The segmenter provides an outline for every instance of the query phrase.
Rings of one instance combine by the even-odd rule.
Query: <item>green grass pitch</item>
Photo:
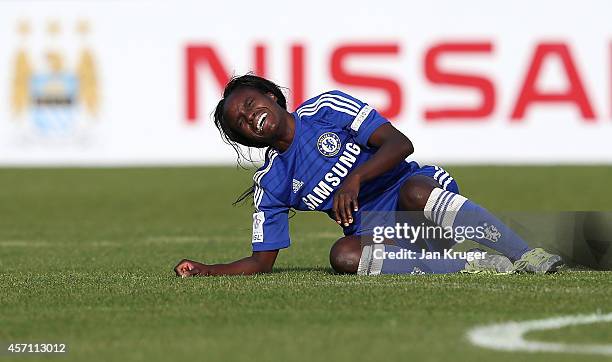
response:
[[[181,257],[211,262],[224,262],[250,254],[251,207],[231,207],[231,202],[249,183],[251,172],[229,168],[148,168],[136,169],[0,169],[0,342],[66,342],[70,353],[52,360],[81,361],[137,360],[164,361],[191,358],[206,361],[260,360],[399,361],[598,361],[603,356],[492,351],[470,345],[465,334],[471,326],[513,320],[530,320],[562,315],[612,311],[612,272],[570,272],[553,275],[478,276],[472,275],[358,277],[331,274],[328,262],[328,249],[342,231],[324,215],[300,212],[291,220],[292,247],[280,253],[274,273],[260,276],[181,279],[174,276],[171,269]],[[493,210],[612,210],[612,167],[448,167],[466,195]],[[561,342],[612,344],[612,324],[569,327],[545,333],[531,333],[526,337]],[[49,360],[45,357],[9,356],[0,352],[0,360]]]

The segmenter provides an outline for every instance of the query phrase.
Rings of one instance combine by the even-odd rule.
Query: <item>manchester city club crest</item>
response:
[[[60,40],[61,30],[59,22],[51,20],[47,25],[46,46],[38,52],[29,49],[27,39],[31,29],[28,22],[22,21],[17,29],[21,37],[21,45],[15,54],[11,87],[11,101],[13,116],[25,132],[22,136],[34,140],[76,140],[77,135],[84,136],[83,132],[92,124],[98,113],[99,103],[97,72],[93,53],[86,44],[85,39],[90,27],[86,21],[81,21],[76,24],[76,30],[82,42],[81,48],[76,58],[76,65],[70,67],[67,63],[68,58],[57,44]],[[40,62],[34,62],[31,58],[31,54],[42,54]]]
[[[341,146],[341,142],[339,137],[335,133],[331,132],[327,132],[323,134],[318,138],[317,145],[318,149],[321,154],[327,157],[332,157],[336,155],[340,150]]]

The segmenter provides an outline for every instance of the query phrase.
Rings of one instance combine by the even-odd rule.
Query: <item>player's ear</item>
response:
[[[267,96],[271,98],[274,102],[277,102],[277,98],[273,93],[269,92],[267,92],[266,95]]]

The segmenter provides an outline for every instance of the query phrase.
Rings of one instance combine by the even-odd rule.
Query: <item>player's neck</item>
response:
[[[286,151],[292,143],[295,135],[295,121],[292,114],[287,112],[285,116],[285,122],[283,122],[283,128],[282,135],[272,145],[272,147],[282,153]]]

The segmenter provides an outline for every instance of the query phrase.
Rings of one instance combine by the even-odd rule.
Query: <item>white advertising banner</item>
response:
[[[415,143],[415,159],[422,162],[449,163],[612,163],[612,24],[609,19],[612,3],[604,1],[392,1],[246,1],[216,2],[190,1],[0,1],[0,165],[124,165],[231,164],[236,160],[232,148],[223,143],[210,117],[226,80],[233,76],[255,71],[286,87],[291,107],[326,90],[339,89],[373,105]]]

